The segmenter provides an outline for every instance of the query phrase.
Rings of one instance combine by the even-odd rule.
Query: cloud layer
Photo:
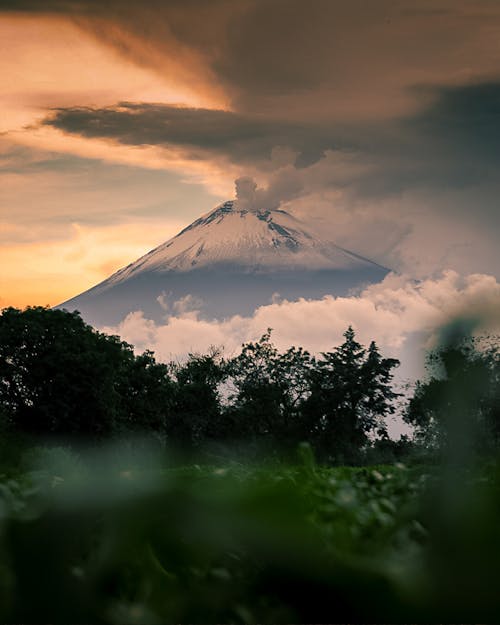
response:
[[[111,107],[58,109],[42,124],[91,139],[107,139],[126,146],[153,146],[168,152],[180,150],[185,165],[211,164],[213,180],[228,178],[228,173],[243,172],[237,182],[237,197],[245,205],[271,209],[286,204],[287,209],[308,219],[320,217],[336,241],[395,269],[410,273],[415,262],[410,251],[421,244],[421,232],[438,234],[442,244],[428,258],[427,267],[420,258],[418,276],[433,266],[438,271],[450,265],[460,271],[491,271],[500,277],[500,264],[492,234],[500,228],[500,214],[498,210],[500,153],[496,147],[496,137],[500,132],[500,82],[432,89],[433,96],[425,109],[414,115],[376,123],[331,123],[319,120],[273,122],[269,119],[227,111],[126,103]],[[395,244],[380,255],[380,248],[371,241],[358,248],[349,238],[359,239],[359,230],[368,235],[383,229],[383,240]],[[350,221],[350,230],[341,242],[342,232],[346,221]],[[464,253],[472,264],[468,268],[464,262]],[[484,243],[477,248],[476,241],[482,238]]]
[[[342,341],[342,334],[351,323],[363,344],[375,339],[385,353],[401,358],[404,362],[403,376],[421,375],[422,371],[424,348],[431,346],[437,329],[455,316],[477,317],[481,319],[480,328],[496,331],[500,331],[500,284],[491,275],[473,274],[463,277],[452,271],[447,271],[438,278],[415,282],[404,276],[389,275],[382,283],[370,286],[357,296],[339,297],[328,296],[320,300],[279,301],[257,309],[252,317],[236,316],[226,320],[214,321],[202,320],[192,306],[186,306],[186,301],[169,308],[163,297],[161,304],[173,312],[165,317],[165,324],[158,324],[144,317],[141,311],[133,311],[116,327],[103,329],[107,332],[117,334],[140,350],[151,349],[163,360],[184,356],[191,352],[206,352],[210,346],[224,346],[227,354],[236,353],[243,342],[258,339],[269,326],[274,329],[273,338],[278,348],[285,349],[291,345],[300,345],[314,352],[328,350]]]
[[[153,68],[160,74],[183,74],[189,82],[197,81],[204,90],[219,90],[226,94],[233,110],[257,112],[277,118],[313,116],[339,120],[390,117],[419,109],[422,95],[412,91],[416,84],[459,85],[498,75],[500,55],[496,25],[500,17],[498,2],[487,0],[381,0],[375,3],[353,0],[348,3],[335,0],[223,0],[169,0],[145,0],[140,3],[130,0],[110,0],[105,3],[95,0],[48,0],[42,3],[32,0],[3,0],[2,10],[64,16],[139,65]]]
[[[422,187],[429,188],[464,187],[495,182],[500,159],[496,138],[500,132],[500,81],[455,87],[419,88],[430,97],[428,103],[419,113],[384,121],[351,123],[345,121],[334,123],[307,117],[306,110],[302,120],[277,121],[272,118],[230,111],[145,103],[122,102],[114,106],[102,107],[73,107],[57,109],[41,123],[68,133],[90,138],[112,139],[125,145],[140,146],[148,145],[183,148],[192,159],[220,157],[236,164],[254,167],[263,172],[271,170],[281,163],[276,158],[276,150],[289,150],[289,160],[299,169],[314,165],[330,151],[359,163],[358,175],[344,182],[356,189],[355,193],[377,197]],[[339,183],[332,174],[332,183]]]
[[[9,52],[0,59],[4,87],[0,99],[0,232],[15,245],[25,245],[30,238],[37,243],[24,253],[36,255],[60,235],[63,221],[68,241],[71,223],[98,225],[106,230],[115,226],[122,235],[132,212],[139,224],[165,210],[165,233],[174,220],[183,226],[221,200],[229,198],[236,178],[238,202],[246,206],[281,207],[309,221],[337,243],[412,277],[434,276],[443,269],[500,275],[497,234],[500,228],[498,205],[500,153],[496,138],[500,132],[500,4],[495,0],[310,0],[145,0],[139,3],[134,0],[3,0],[0,4],[0,38]],[[149,249],[152,238],[140,227],[123,242],[122,249]],[[8,301],[17,280],[11,268],[8,286],[1,296]],[[75,294],[61,289],[60,300]],[[100,259],[106,250],[94,250]]]

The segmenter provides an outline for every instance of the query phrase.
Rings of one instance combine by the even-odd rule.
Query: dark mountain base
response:
[[[338,270],[295,271],[251,272],[224,267],[191,270],[187,272],[150,272],[129,279],[125,282],[114,285],[98,286],[58,306],[71,311],[79,310],[86,321],[97,327],[118,324],[129,312],[141,310],[145,316],[158,322],[164,319],[166,315],[178,312],[183,306],[174,308],[174,303],[189,295],[202,300],[201,306],[193,306],[201,311],[201,317],[208,319],[223,318],[238,314],[246,316],[251,315],[257,307],[270,304],[278,293],[280,298],[294,301],[300,298],[318,299],[328,294],[339,296],[347,295],[354,288],[381,281],[389,271],[374,265],[362,269]],[[158,299],[161,295],[163,303],[167,302],[169,307],[166,311]]]

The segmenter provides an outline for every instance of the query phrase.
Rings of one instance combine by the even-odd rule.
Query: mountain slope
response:
[[[251,314],[259,305],[268,304],[276,293],[285,299],[317,298],[329,293],[340,295],[361,284],[380,281],[388,272],[386,268],[332,243],[322,240],[303,223],[282,210],[242,210],[232,201],[227,201],[197,220],[174,237],[84,293],[60,305],[69,310],[79,309],[87,321],[96,325],[115,324],[133,310],[143,310],[148,317],[159,320],[165,315],[167,306],[175,312],[197,301],[204,317],[211,318],[239,314]]]

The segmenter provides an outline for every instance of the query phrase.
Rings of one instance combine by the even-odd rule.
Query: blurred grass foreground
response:
[[[496,338],[475,340],[454,325],[429,358],[429,378],[418,383],[401,414],[414,429],[413,439],[390,440],[383,421],[402,397],[391,390],[391,371],[397,361],[382,358],[373,342],[367,350],[357,343],[350,327],[343,345],[315,359],[298,347],[280,355],[266,335],[228,363],[213,355],[193,358],[173,370],[155,362],[151,353],[136,357],[129,346],[85,327],[77,315],[35,308],[22,312],[9,309],[0,316],[0,411],[2,434],[0,453],[0,621],[8,623],[102,623],[106,624],[227,623],[500,623],[500,360]],[[233,399],[223,404],[217,385],[230,378],[234,386]],[[140,433],[133,430],[142,417]]]
[[[167,469],[152,466],[152,454],[111,450],[83,460],[62,449],[41,450],[35,460],[39,467],[0,484],[1,518],[0,620],[12,623],[151,623],[184,622],[289,623],[498,622],[500,611],[500,533],[500,472],[495,464],[473,473],[467,469],[450,476],[442,475],[435,469],[409,468],[402,465],[356,468],[316,468],[305,446],[302,464],[287,467],[195,466]]]

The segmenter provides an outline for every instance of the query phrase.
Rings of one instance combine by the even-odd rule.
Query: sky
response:
[[[269,207],[280,207],[311,223],[337,243],[394,270],[389,288],[417,300],[424,287],[436,293],[453,283],[457,301],[469,302],[470,286],[480,284],[494,294],[500,274],[498,235],[500,228],[500,1],[491,0],[110,0],[0,0],[0,306],[55,305],[83,291],[168,238],[220,202],[233,197],[236,178],[252,177]],[[355,302],[369,307],[373,293]]]

